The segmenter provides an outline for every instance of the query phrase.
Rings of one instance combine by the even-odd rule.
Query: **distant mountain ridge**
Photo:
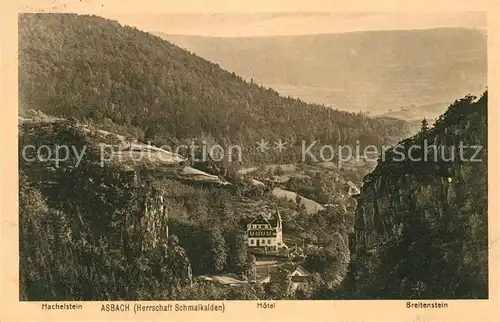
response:
[[[439,28],[437,29],[351,32],[347,33],[309,35],[236,38],[225,38],[170,35],[158,32],[157,35],[205,58],[218,63],[224,68],[259,83],[271,86],[282,94],[299,97],[309,102],[320,103],[344,110],[358,111],[362,110],[380,114],[403,108],[416,108],[420,110],[419,116],[429,115],[434,116],[440,115],[455,98],[470,94],[480,94],[485,90],[487,79],[487,36],[483,30],[459,28]],[[418,107],[442,102],[442,107],[430,113]]]

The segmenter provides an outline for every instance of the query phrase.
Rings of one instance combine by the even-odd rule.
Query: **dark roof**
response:
[[[305,275],[310,275],[312,274],[305,269],[305,268],[300,265],[298,265],[294,271],[298,271]]]
[[[273,225],[272,223],[268,221],[266,217],[263,214],[259,214],[258,216],[253,219],[250,223],[253,224],[268,224]]]
[[[269,224],[273,227],[277,227],[278,223],[281,219],[281,217],[278,211],[273,212],[268,214],[265,214],[261,213],[250,222],[250,224]]]

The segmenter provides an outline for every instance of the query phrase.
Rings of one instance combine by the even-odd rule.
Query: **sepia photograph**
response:
[[[19,301],[145,301],[418,300],[429,307],[448,306],[440,300],[489,299],[488,180],[488,36],[487,11],[411,12],[288,12],[284,10],[275,12],[125,13],[22,12],[17,15],[18,57],[18,161]]]

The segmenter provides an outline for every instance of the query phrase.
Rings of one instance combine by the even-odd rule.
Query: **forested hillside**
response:
[[[356,211],[355,236],[351,245],[356,258],[351,264],[351,274],[345,285],[345,297],[362,298],[455,298],[461,299],[488,298],[488,182],[487,119],[488,99],[487,92],[477,100],[471,96],[455,101],[437,121],[433,128],[428,128],[424,122],[420,133],[403,141],[388,153],[385,161],[380,162],[374,172],[365,177],[365,183],[361,190]],[[412,160],[408,159],[410,149],[414,151]],[[400,152],[407,156],[402,161]]]
[[[118,22],[94,16],[81,16],[74,14],[21,14],[19,18],[19,94],[21,110],[37,109],[51,115],[77,119],[89,123],[98,124],[107,129],[129,134],[143,140],[150,140],[158,145],[178,143],[183,140],[202,139],[220,144],[237,143],[251,150],[261,137],[270,141],[280,138],[285,141],[299,146],[302,140],[309,141],[313,139],[335,143],[354,144],[358,139],[362,145],[369,144],[381,145],[408,134],[407,123],[387,118],[374,120],[363,115],[337,111],[317,105],[310,105],[296,99],[280,97],[274,90],[243,81],[241,77],[223,70],[218,66],[167,42],[158,37],[130,27],[123,27]],[[244,155],[247,160],[253,158],[250,150]]]

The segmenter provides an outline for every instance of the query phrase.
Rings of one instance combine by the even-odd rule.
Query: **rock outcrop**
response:
[[[23,299],[107,299],[112,295],[124,299],[148,298],[172,293],[177,286],[191,280],[191,269],[189,260],[180,245],[172,245],[167,253],[162,247],[169,243],[167,200],[164,187],[160,183],[149,180],[119,162],[102,164],[100,160],[100,150],[94,137],[85,132],[75,122],[55,120],[48,122],[44,121],[22,122],[20,126],[20,146],[68,146],[79,152],[85,151],[80,159],[73,153],[62,160],[57,160],[52,156],[36,156],[36,149],[20,149],[20,245],[22,276],[21,294]]]
[[[152,249],[168,241],[168,215],[165,203],[165,199],[161,191],[156,190],[144,196],[144,206],[140,222],[141,230],[140,234],[144,237],[142,245],[142,249]]]
[[[396,162],[398,146],[387,152],[385,160],[381,160],[374,172],[367,176],[357,200],[355,231],[350,247],[355,259],[351,265],[350,288],[351,296],[366,298],[437,297],[460,298],[487,298],[487,270],[488,266],[487,225],[487,92],[479,100],[475,101],[473,97],[467,97],[454,103],[443,116],[438,119],[433,129],[423,128],[419,134],[400,143],[400,151],[404,151],[407,159]],[[425,150],[425,144],[437,146],[438,157],[434,160],[434,150]],[[410,150],[418,151],[412,155],[413,161],[408,159]],[[460,145],[465,147],[460,153]]]

